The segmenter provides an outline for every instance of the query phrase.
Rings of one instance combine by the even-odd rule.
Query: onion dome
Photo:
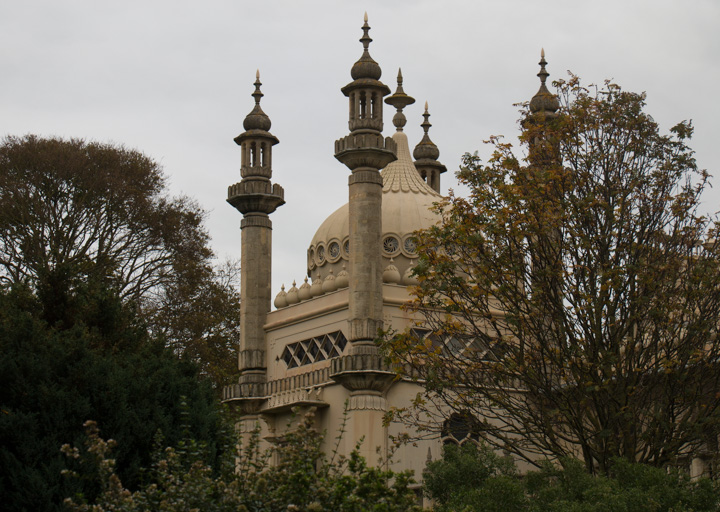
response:
[[[293,281],[293,285],[288,291],[286,295],[286,299],[289,306],[290,305],[297,304],[299,301],[298,292],[295,281]]]
[[[271,127],[271,120],[263,111],[260,106],[260,99],[264,96],[260,89],[261,83],[259,79],[259,69],[256,74],[255,90],[252,95],[255,99],[255,105],[252,111],[244,118],[243,126],[246,131],[255,130],[269,131]]]
[[[343,262],[342,269],[338,274],[335,280],[338,289],[347,288],[349,285],[349,275],[346,270],[346,266]]]
[[[276,309],[280,309],[285,307],[288,305],[286,295],[284,284],[281,286],[281,290],[276,297],[274,301],[274,305]]]
[[[380,80],[382,73],[381,68],[377,62],[373,60],[369,53],[369,45],[372,40],[369,36],[369,32],[370,28],[368,24],[368,20],[367,13],[364,14],[364,24],[362,28],[363,32],[363,37],[359,40],[363,44],[364,50],[362,56],[353,66],[351,70],[351,76],[354,80],[367,79]]]
[[[308,283],[308,279],[306,276],[303,283],[298,290],[298,297],[300,301],[306,300],[312,297],[311,288],[310,284]]]
[[[324,294],[322,285],[323,281],[320,273],[318,273],[316,277],[312,279],[311,293],[313,297],[319,296]]]
[[[414,265],[414,261],[410,259],[410,264],[406,270],[403,276],[402,283],[409,286],[415,285],[419,284],[418,278],[413,275]]]
[[[437,160],[440,154],[439,150],[429,137],[428,129],[432,126],[429,120],[430,115],[428,111],[428,103],[425,101],[425,111],[423,115],[424,121],[421,125],[424,131],[423,139],[415,146],[413,153],[413,157],[417,160],[425,159],[430,160]]]
[[[394,258],[390,258],[390,263],[385,269],[382,276],[383,282],[387,283],[391,283],[398,284],[401,282],[401,277],[400,273],[398,269],[394,264]]]
[[[325,293],[329,293],[337,290],[337,285],[335,281],[336,279],[333,273],[332,269],[329,270],[329,275],[323,280],[322,285],[322,291]]]
[[[546,80],[549,75],[545,68],[546,65],[544,49],[541,49],[541,59],[539,63],[541,70],[537,75],[540,79],[541,85],[537,93],[533,97],[530,102],[530,112],[534,114],[539,112],[543,112],[547,115],[554,116],[560,106],[558,98],[547,89],[546,84]]]

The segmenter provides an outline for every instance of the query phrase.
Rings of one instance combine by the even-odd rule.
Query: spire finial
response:
[[[432,126],[429,120],[430,115],[428,109],[428,103],[426,100],[425,105],[425,110],[423,115],[424,121],[420,124],[424,131],[426,137],[427,135],[428,137],[428,132],[430,127]]]
[[[255,88],[255,91],[251,95],[255,98],[255,102],[258,107],[260,103],[260,99],[264,96],[260,89],[261,84],[260,79],[259,68],[256,72],[256,80],[254,84]]]
[[[541,51],[541,59],[539,63],[541,67],[540,72],[536,75],[540,78],[542,86],[545,86],[546,80],[549,75],[546,70],[545,67],[547,63],[545,59],[545,55],[544,48],[542,48]]]
[[[397,79],[397,89],[393,95],[385,99],[385,102],[390,105],[395,107],[397,111],[393,118],[393,123],[398,132],[402,132],[407,120],[402,110],[406,106],[414,103],[415,99],[409,96],[404,92],[403,85],[403,77],[400,67],[399,69]]]
[[[364,23],[362,28],[363,32],[363,37],[359,40],[363,45],[364,49],[364,53],[369,53],[369,44],[372,40],[369,35],[370,26],[368,24],[368,19],[367,12],[365,12],[364,19]]]
[[[544,47],[541,50],[541,59],[539,63],[540,69],[539,73],[536,75],[540,78],[541,84],[539,90],[532,99],[530,103],[530,110],[532,114],[540,111],[544,111],[552,115],[559,109],[559,102],[556,96],[551,93],[547,88],[546,81],[549,74],[546,70],[547,63],[545,59]]]

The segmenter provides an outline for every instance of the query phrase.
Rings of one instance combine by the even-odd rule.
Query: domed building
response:
[[[274,294],[271,290],[271,213],[285,202],[282,187],[272,183],[271,151],[278,141],[270,132],[271,122],[260,106],[261,93],[259,77],[255,84],[255,106],[244,122],[245,131],[234,140],[241,146],[241,181],[228,189],[228,202],[244,215],[241,225],[241,330],[238,383],[224,388],[223,399],[241,411],[240,430],[250,431],[260,424],[262,440],[269,443],[279,441],[296,420],[292,410],[313,410],[318,432],[325,432],[328,452],[334,447],[336,433],[345,429],[339,452],[348,455],[362,438],[361,453],[371,465],[388,453],[390,437],[406,430],[400,425],[383,426],[383,416],[393,407],[407,407],[421,388],[409,379],[397,380],[380,355],[374,341],[379,329],[403,330],[415,321],[402,307],[410,300],[410,286],[416,283],[411,271],[418,258],[414,235],[417,230],[429,228],[440,220],[433,204],[441,200],[440,177],[447,169],[438,161],[439,151],[429,136],[429,112],[425,104],[424,135],[411,154],[410,143],[403,129],[407,121],[402,109],[416,101],[404,92],[402,73],[398,73],[395,93],[381,81],[381,68],[369,55],[369,28],[366,17],[362,35],[363,55],[351,68],[352,82],[341,89],[349,101],[349,134],[335,142],[335,157],[349,168],[349,202],[328,216],[313,235],[307,250],[306,279]],[[403,446],[395,453],[393,470],[413,469],[419,479],[428,456],[439,457],[442,440],[429,439],[412,446]],[[383,137],[383,100],[396,110],[392,122],[396,130],[392,137]]]

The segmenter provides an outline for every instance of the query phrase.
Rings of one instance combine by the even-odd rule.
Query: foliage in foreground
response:
[[[169,448],[159,453],[150,473],[152,483],[134,492],[125,489],[115,470],[111,452],[116,443],[101,439],[96,424],[87,423],[87,439],[85,452],[64,445],[63,451],[71,458],[93,467],[102,491],[93,503],[85,503],[82,497],[68,498],[65,503],[71,512],[139,511],[208,512],[361,511],[395,512],[418,511],[415,494],[408,486],[413,482],[409,473],[398,473],[368,466],[355,450],[349,458],[327,458],[321,450],[322,437],[312,428],[314,411],[307,413],[298,426],[286,435],[282,444],[268,451],[259,450],[259,432],[254,432],[249,439],[239,441],[244,448],[239,447],[237,438],[227,434],[224,456],[217,471],[204,460],[202,446],[186,439],[177,449]],[[278,462],[274,465],[269,464],[273,457]]]
[[[708,173],[698,169],[688,142],[693,130],[689,122],[679,123],[666,136],[645,110],[645,95],[623,91],[616,85],[587,89],[575,77],[559,84],[559,114],[525,111],[521,141],[527,156],[517,155],[511,145],[493,138],[494,154],[487,164],[468,154],[458,178],[471,189],[468,198],[452,196],[438,208],[443,222],[418,235],[419,263],[415,271],[420,282],[411,309],[424,319],[419,327],[385,343],[390,356],[404,369],[409,366],[426,387],[411,410],[397,411],[398,416],[420,429],[438,429],[438,409],[478,418],[475,431],[494,447],[531,461],[544,456],[580,456],[589,471],[608,472],[614,456],[657,466],[675,465],[689,452],[715,449],[720,425],[720,338],[717,333],[720,310],[720,244],[717,221],[698,212]]]
[[[217,428],[217,419],[211,386],[199,380],[197,366],[187,361],[179,360],[172,352],[152,340],[132,309],[121,301],[114,290],[78,282],[72,301],[79,305],[70,326],[52,326],[42,319],[42,303],[28,287],[0,288],[0,493],[3,511],[60,511],[62,499],[73,491],[93,496],[100,490],[86,477],[70,483],[59,475],[67,463],[58,448],[65,443],[79,443],[83,437],[83,424],[89,417],[100,420],[105,432],[119,442],[116,469],[128,486],[137,487],[143,480],[142,468],[150,464],[154,437],[159,430],[169,443],[178,443],[185,430],[206,441],[211,453]],[[181,404],[184,396],[187,406],[185,412]]]
[[[472,443],[465,443],[461,448],[454,444],[444,447],[442,459],[429,463],[424,482],[426,495],[434,500],[436,512],[461,512],[465,511],[504,512],[678,512],[686,511],[709,512],[720,510],[720,498],[716,484],[707,478],[692,481],[684,474],[640,464],[633,464],[621,459],[612,459],[609,476],[591,476],[580,461],[565,458],[561,468],[548,463],[539,470],[520,477],[509,459],[497,455],[486,446],[478,447]]]

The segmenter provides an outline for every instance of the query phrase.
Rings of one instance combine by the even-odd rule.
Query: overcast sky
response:
[[[369,12],[371,54],[384,70],[382,80],[394,90],[398,66],[403,69],[405,91],[418,101],[405,110],[411,147],[420,140],[423,102],[430,103],[431,137],[441,150],[440,159],[448,168],[442,188],[457,186],[453,175],[464,152],[489,153],[483,142],[492,133],[514,138],[518,132],[516,103],[529,100],[538,89],[537,64],[541,47],[545,48],[550,79],[566,77],[568,69],[590,84],[612,79],[627,90],[647,92],[647,109],[665,132],[679,120],[692,119],[696,130],[692,143],[699,165],[717,176],[717,186],[706,195],[706,211],[720,210],[720,95],[720,0],[610,0],[589,2],[578,0],[440,0],[402,1],[278,0],[274,1],[216,0],[194,1],[4,0],[0,1],[0,128],[2,134],[77,137],[126,145],[146,153],[164,165],[172,193],[192,196],[206,209],[213,248],[220,258],[240,258],[240,214],[226,203],[227,186],[239,180],[240,148],[231,140],[242,131],[242,121],[253,105],[252,91],[256,68],[260,69],[263,93],[262,107],[272,120],[271,132],[281,140],[273,150],[273,181],[285,187],[286,204],[273,214],[273,296],[280,286],[304,278],[306,250],[320,222],[347,200],[347,169],[333,158],[333,142],[347,134],[347,102],[339,89],[350,81],[350,67],[360,57],[363,11]],[[392,124],[386,121],[385,134],[392,134]]]

